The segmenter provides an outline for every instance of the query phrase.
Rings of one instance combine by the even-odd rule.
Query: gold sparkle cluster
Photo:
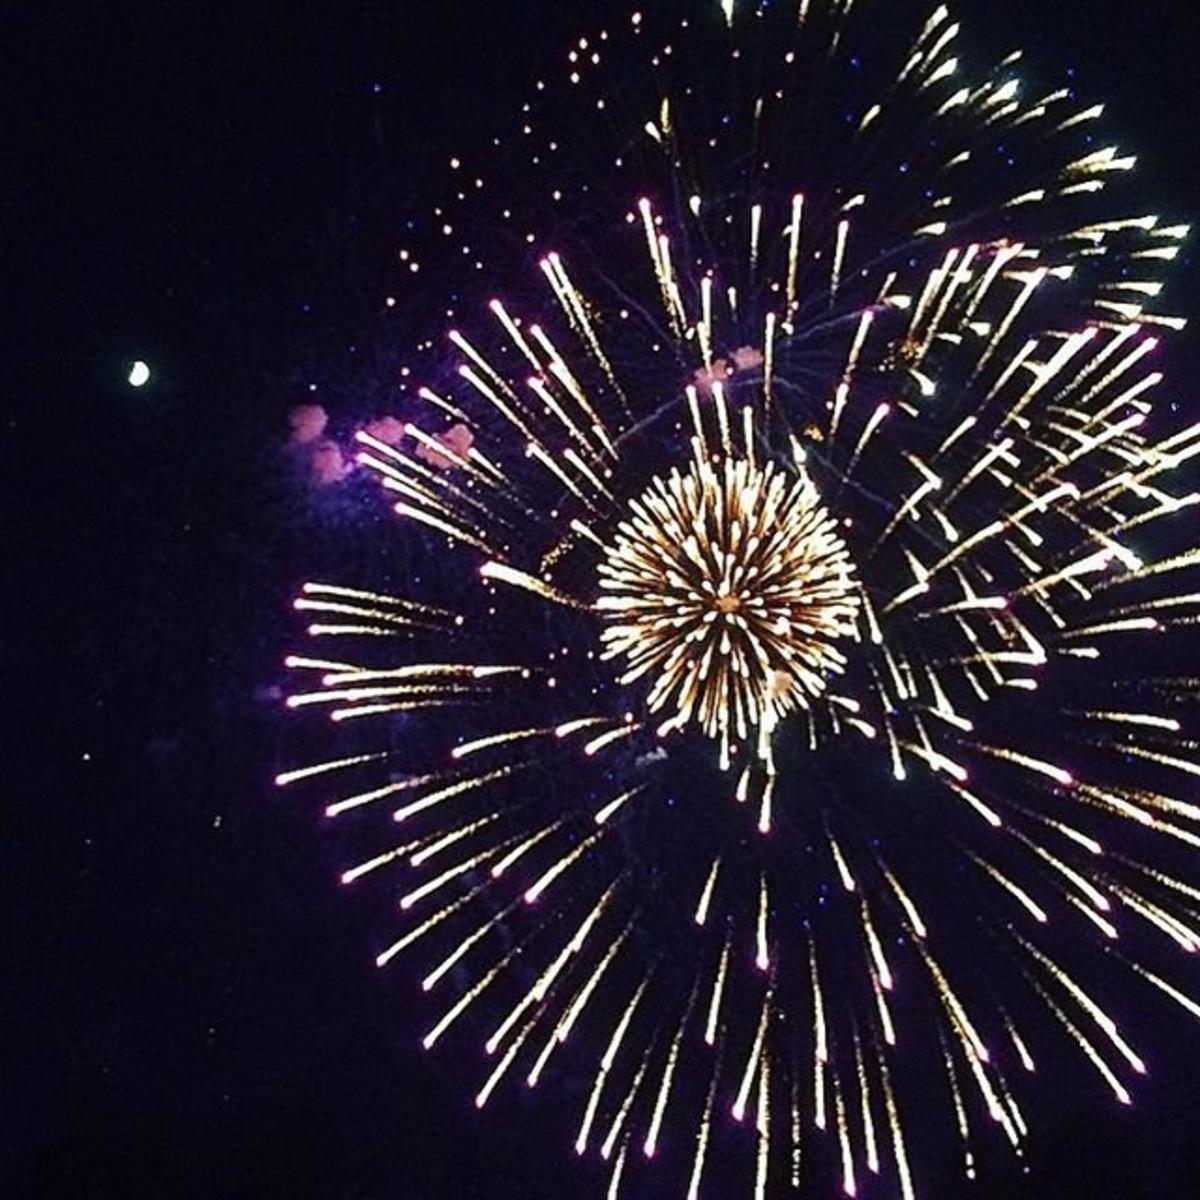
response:
[[[603,658],[624,660],[623,685],[653,675],[647,703],[652,712],[671,711],[660,733],[696,723],[728,753],[731,743],[757,735],[761,749],[781,716],[823,693],[829,676],[845,669],[837,641],[855,635],[859,598],[848,550],[807,472],[728,456],[719,462],[695,460],[686,472],[656,477],[619,525],[599,567],[600,596],[595,606],[605,620]]]

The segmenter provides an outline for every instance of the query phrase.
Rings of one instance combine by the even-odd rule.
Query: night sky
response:
[[[270,788],[284,738],[270,693],[284,649],[282,623],[311,545],[278,450],[290,408],[316,395],[333,409],[361,373],[382,293],[396,285],[395,250],[405,216],[428,205],[458,140],[485,137],[516,105],[524,83],[607,5],[530,0],[378,0],[356,5],[39,5],[8,21],[7,135],[20,138],[7,163],[9,337],[4,412],[5,570],[2,664],[6,775],[4,836],[0,1195],[18,1197],[283,1197],[516,1200],[603,1195],[604,1177],[575,1163],[551,1103],[500,1106],[481,1120],[448,1063],[419,1054],[411,983],[371,966],[364,913],[334,883],[335,857],[311,810]],[[1036,64],[1075,66],[1084,94],[1109,102],[1113,128],[1140,154],[1147,207],[1200,221],[1200,100],[1194,62],[1200,23],[1192,0],[961,0],[976,46],[998,51],[1023,44]],[[1148,1035],[1155,1071],[1133,1112],[1116,1112],[1099,1086],[1078,1097],[1041,1078],[1060,1115],[1033,1139],[1034,1183],[1007,1190],[963,1183],[950,1156],[923,1195],[1183,1200],[1200,1194],[1200,1035],[1174,1016]],[[1200,376],[1197,329],[1169,357],[1179,403],[1190,406]],[[1174,307],[1200,317],[1200,288],[1182,268]],[[127,372],[137,358],[151,365],[150,384],[133,390]]]

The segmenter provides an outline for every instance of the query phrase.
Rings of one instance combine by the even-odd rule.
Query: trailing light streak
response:
[[[713,985],[708,1011],[705,1032],[705,1041],[709,1046],[715,1045],[722,1001],[729,961],[730,942],[728,936],[723,946]]]
[[[646,1158],[653,1158],[656,1153],[658,1140],[671,1090],[672,1083],[678,1062],[680,1046],[687,1021],[690,1014],[690,1003],[669,1050],[649,1129],[642,1148]]]
[[[763,1001],[757,1032],[751,1050],[741,1077],[741,1081],[731,1110],[734,1119],[740,1123],[744,1118],[750,1093],[756,1074],[759,1070],[770,1017],[771,990],[769,986]]]
[[[705,926],[708,914],[717,880],[720,866],[720,860],[718,856],[713,862],[707,877],[696,911],[694,919],[697,926]]]
[[[719,1058],[714,1066],[711,1081],[706,1098],[702,1117],[696,1140],[696,1149],[689,1181],[687,1200],[699,1200],[701,1185],[711,1131],[712,1117],[719,1075],[718,1068]]]

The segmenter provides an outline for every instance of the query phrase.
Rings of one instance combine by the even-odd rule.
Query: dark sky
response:
[[[368,327],[402,218],[433,195],[433,181],[459,136],[481,136],[515,104],[522,83],[601,7],[544,0],[383,0],[347,5],[36,5],[8,22],[6,137],[20,135],[3,190],[17,219],[7,242],[10,374],[3,415],[6,561],[2,656],[6,775],[4,835],[0,1194],[18,1197],[283,1197],[516,1200],[602,1195],[602,1178],[573,1164],[545,1109],[481,1122],[446,1068],[415,1054],[411,1003],[402,980],[380,978],[368,962],[363,913],[332,886],[331,854],[311,816],[268,790],[280,736],[256,690],[272,681],[281,650],[274,631],[297,579],[299,549],[271,446],[309,379],[345,371],[349,345]],[[1111,102],[1116,129],[1145,157],[1145,190],[1181,217],[1200,218],[1200,100],[1194,68],[1197,20],[1191,0],[961,0],[981,47],[1030,46],[1035,63],[1075,65],[1084,91]],[[1063,1114],[1034,1140],[1037,1183],[1007,1192],[946,1177],[925,1195],[1185,1200],[1200,1194],[1200,1036],[1171,1049],[1132,1116],[1090,1097],[1053,1096]],[[1185,345],[1174,356],[1179,398],[1186,404],[1200,378],[1200,352]],[[152,364],[152,386],[135,393],[123,380],[134,357]],[[1200,316],[1196,281],[1181,280],[1179,307]]]

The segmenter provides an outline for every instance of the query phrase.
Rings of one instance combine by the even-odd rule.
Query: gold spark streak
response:
[[[1109,1086],[1120,1103],[1128,1107],[1132,1102],[1131,1095],[1087,1037],[1083,1034],[1062,1009],[1036,982],[1034,986],[1048,1008],[1064,1027],[1072,1041],[1078,1046]]]
[[[883,988],[889,992],[893,987],[893,976],[885,955],[882,944],[874,927],[867,902],[864,897],[861,908],[861,918],[871,957]]]
[[[499,562],[489,561],[480,568],[480,575],[486,579],[494,579],[531,592],[557,604],[574,609],[586,611],[587,605],[560,591],[544,581],[517,569],[509,567]]]
[[[951,1023],[968,1053],[968,1058],[985,1063],[990,1062],[990,1055],[958,997],[951,987],[937,962],[922,944],[918,942],[917,947],[934,980],[938,994],[951,1018]]]
[[[618,1200],[620,1185],[625,1163],[627,1150],[627,1143],[623,1143],[619,1152],[606,1195],[606,1200]]]
[[[454,866],[447,869],[437,876],[404,895],[400,901],[401,910],[408,910],[421,900],[455,879],[481,866],[512,843],[507,841],[499,846],[490,848]]]
[[[531,1018],[513,1040],[506,1052],[500,1059],[475,1098],[475,1105],[478,1110],[485,1107],[493,1091],[503,1078],[525,1042],[536,1026],[541,1014],[537,1013]]]
[[[1038,905],[1026,891],[988,861],[973,853],[967,853],[969,857],[995,882],[1011,895],[1040,923],[1045,923],[1049,920],[1046,912]]]
[[[467,953],[493,930],[500,927],[516,908],[516,902],[509,905],[464,938],[459,943],[438,965],[425,976],[421,983],[422,990],[426,992],[431,991],[436,985]]]
[[[608,359],[603,350],[579,292],[571,281],[559,255],[552,252],[541,265],[568,317],[580,332],[593,358],[620,399],[626,416],[630,415],[628,401]]]
[[[598,965],[590,974],[586,982],[556,1027],[553,1038],[560,1044],[565,1043],[588,1002],[629,935],[632,926],[630,923],[614,941]]]
[[[845,1195],[853,1197],[857,1196],[857,1185],[842,1086],[838,1076],[833,1074],[833,1087],[838,1137],[842,1169],[842,1184]]]
[[[431,931],[449,917],[463,908],[480,895],[485,885],[481,885],[472,891],[460,897],[429,917],[421,924],[393,943],[376,957],[375,963],[378,968],[386,966],[395,956]]]
[[[518,325],[509,314],[501,301],[493,298],[489,303],[488,307],[501,323],[512,342],[521,352],[534,369],[540,372],[543,368],[542,363],[523,335]]]
[[[591,757],[607,746],[615,742],[634,735],[644,727],[641,722],[625,725],[601,734],[587,742],[583,747],[585,755]]]
[[[477,693],[477,688],[421,684],[411,684],[394,687],[358,688],[342,690],[330,690],[314,693],[299,693],[289,697],[288,707],[295,708],[346,701],[353,705],[357,705],[365,701],[398,698],[409,701],[411,707],[420,707],[417,697],[447,697]]]
[[[597,824],[603,825],[630,800],[642,793],[647,785],[639,785],[620,794],[606,804],[596,812],[594,819]]]
[[[760,812],[758,822],[758,831],[763,834],[770,833],[772,822],[772,803],[776,777],[771,774],[765,782],[760,802]]]
[[[469,426],[473,425],[469,416],[450,402],[427,387],[422,386],[418,391],[418,396],[453,418]]]
[[[753,409],[747,404],[742,410],[743,422],[743,443],[746,456],[752,468],[757,466],[755,450],[754,423]]]
[[[776,317],[774,313],[769,313],[766,318],[764,337],[764,378],[763,383],[765,405],[770,412],[773,401],[772,387],[774,370],[774,356]]]
[[[854,1041],[856,1072],[859,1094],[868,1168],[871,1173],[878,1175],[881,1169],[871,1097],[870,1086],[860,1039],[855,1029]]]
[[[598,842],[603,835],[604,829],[583,840],[578,846],[551,866],[523,895],[527,904],[535,904],[547,887],[580,859]]]
[[[285,660],[285,667],[290,670],[294,669],[332,671],[343,671],[355,673],[359,670],[350,664],[314,659],[298,656],[288,656]]]
[[[643,1144],[643,1153],[647,1159],[655,1156],[674,1077],[678,1062],[680,1047],[687,1022],[691,1014],[691,1000],[690,1000],[669,1050],[661,1082],[647,1134]]]
[[[1036,1073],[1036,1065],[1025,1043],[1008,1013],[1002,1011],[1004,1023],[1024,1068],[1028,1073]]]
[[[638,203],[638,208],[641,215],[645,232],[648,248],[662,294],[665,309],[671,313],[671,304],[667,289],[667,278],[660,253],[658,238],[652,205],[648,199],[642,198]]]
[[[548,836],[559,829],[565,822],[565,818],[560,818],[527,837],[492,867],[491,872],[493,878],[500,878],[511,866]]]
[[[586,394],[564,359],[548,336],[540,326],[534,324],[530,329],[531,334],[546,354],[550,362],[550,372],[578,404],[591,423],[591,427],[614,460],[618,457],[610,435],[602,419],[588,399]]]
[[[962,1144],[964,1160],[964,1173],[969,1180],[975,1180],[976,1176],[975,1158],[971,1145],[971,1131],[954,1063],[943,1034],[939,1028],[939,1039],[942,1044],[942,1053],[948,1080],[960,1138]]]
[[[590,933],[600,919],[609,903],[617,885],[613,883],[606,889],[572,936],[524,995],[511,1009],[507,1015],[485,1043],[485,1050],[490,1056],[494,1053],[523,1014],[531,1007],[542,1002],[553,988],[572,958],[580,953]]]
[[[448,832],[428,843],[410,857],[410,866],[419,867],[439,853],[499,819],[500,813],[492,813]]]
[[[805,198],[802,194],[797,194],[792,198],[791,217],[788,228],[788,258],[786,296],[787,314],[789,321],[797,308],[797,279]]]
[[[285,772],[276,776],[274,781],[277,786],[284,787],[300,780],[363,763],[382,760],[388,757],[388,752],[378,752],[329,761]]]
[[[473,344],[459,330],[451,330],[448,335],[449,340],[469,358],[474,362],[492,384],[512,400],[516,401],[516,394],[503,376]]]
[[[1134,962],[1127,962],[1128,966],[1181,1006],[1194,1017],[1200,1020],[1200,1003],[1193,999],[1158,976]]]
[[[730,946],[730,936],[727,933],[715,977],[708,1010],[705,1032],[705,1041],[710,1046],[715,1043],[728,966]]]
[[[515,948],[510,951],[463,995],[444,1015],[423,1039],[422,1044],[425,1050],[430,1050],[451,1026],[465,1011],[504,971],[518,952]]]
[[[793,1061],[790,1106],[791,1121],[790,1126],[791,1144],[792,1148],[791,1159],[790,1183],[793,1190],[800,1190],[802,1175],[802,1123],[800,1101],[800,1082],[794,1059]]]
[[[718,855],[713,861],[698,903],[694,919],[697,925],[703,927],[706,923],[718,876],[721,860]]]
[[[1116,926],[1101,916],[1091,907],[1073,893],[1063,887],[1062,892],[1067,901],[1075,908],[1088,920],[1099,928],[1104,935],[1111,940],[1116,940],[1120,937]]]
[[[452,538],[474,547],[490,555],[497,553],[482,537],[454,522],[442,519],[404,502],[394,505],[394,510],[398,515],[410,517]]]
[[[383,475],[385,487],[392,482],[403,482],[416,489],[415,476],[422,480],[422,486],[417,489],[422,498],[428,497],[435,500],[434,488],[488,516],[494,516],[486,502],[472,496],[449,481],[444,472],[433,471],[429,466],[360,430],[356,437],[357,441],[374,449],[382,458],[364,454],[359,456],[360,462]],[[494,492],[504,480],[498,473],[487,474],[475,464],[487,462],[474,448],[464,460],[451,447],[433,437],[411,422],[405,425],[405,434],[464,472],[473,481]]]
[[[850,225],[849,220],[841,220],[838,225],[831,275],[830,292],[830,308],[835,303],[841,279]]]
[[[809,943],[810,975],[814,1012],[814,1045],[815,1059],[819,1065],[828,1062],[828,1043],[824,1001],[819,978],[815,943],[810,937]]]
[[[818,1057],[814,1056],[814,1076],[813,1080],[814,1106],[814,1123],[819,1130],[823,1132],[827,1129],[826,1097],[826,1082],[827,1064]]]
[[[607,723],[610,718],[600,717],[586,717],[569,721],[555,727],[554,732],[556,737],[561,739],[575,732],[598,725]]]
[[[373,802],[401,791],[408,790],[444,778],[441,774],[422,775],[387,784],[372,790],[354,795],[328,805],[325,810],[325,816],[334,817],[341,813]]]
[[[766,971],[770,965],[768,938],[769,897],[767,881],[765,874],[760,877],[760,886],[759,907],[756,938],[756,965],[759,970]]]
[[[878,972],[874,963],[868,961],[868,972],[874,994],[881,1026],[886,1044],[890,1047],[897,1045],[897,1037],[884,990]]]
[[[608,1134],[601,1148],[601,1157],[607,1161],[620,1134],[647,1070],[649,1063],[651,1050],[648,1048],[643,1057],[638,1070],[622,1103],[613,1121]]]
[[[757,1031],[753,1045],[743,1073],[741,1082],[731,1111],[734,1119],[740,1123],[744,1118],[749,1096],[761,1059],[769,1021],[772,996],[772,988],[768,987],[764,999]]]
[[[452,619],[455,614],[450,610],[391,595],[342,586],[309,581],[305,583],[301,590],[306,595],[324,595],[389,606],[424,616]]]
[[[598,451],[587,438],[586,431],[580,427],[558,401],[544,380],[538,377],[532,377],[526,381],[528,386],[580,447],[590,456],[598,456]],[[603,492],[604,488],[582,463],[578,468],[587,475],[597,489]]]
[[[851,478],[871,438],[892,410],[888,403],[881,403],[876,408],[864,426],[857,443],[853,451],[843,476],[843,483]]]
[[[413,850],[422,845],[424,839],[417,839],[378,855],[343,872],[339,881],[344,885],[349,885],[359,878],[379,868],[406,856]]]
[[[1021,312],[1029,302],[1038,286],[1044,281],[1048,274],[1047,268],[1039,268],[1027,276],[1023,287],[1009,308],[1005,316],[996,329],[977,364],[972,381],[978,378],[1015,323]]]
[[[582,1155],[585,1151],[607,1077],[617,1057],[631,1023],[649,983],[648,973],[639,985],[617,1024],[607,1046],[588,1101],[575,1145],[577,1154]]]
[[[404,432],[419,442],[427,449],[437,454],[487,486],[493,487],[498,479],[504,478],[496,468],[491,469],[495,479],[491,478],[475,464],[475,453],[465,459],[458,455],[452,447],[432,436],[413,423],[406,423]],[[394,448],[373,438],[364,432],[360,432],[357,436],[359,440],[394,459],[407,465],[413,462]],[[426,468],[421,468],[424,474],[433,478]],[[480,456],[477,460],[486,464],[487,460]]]
[[[589,975],[564,1014],[560,1018],[552,1030],[526,1079],[528,1087],[535,1087],[539,1083],[541,1075],[554,1051],[567,1040],[574,1025],[600,981],[627,934],[628,930],[617,938],[596,967]]]
[[[997,813],[989,806],[965,788],[951,781],[946,781],[946,786],[965,801],[977,812],[994,828],[1002,827],[1003,822]]]
[[[711,1125],[718,1079],[720,1058],[714,1064],[702,1117],[696,1140],[696,1147],[686,1200],[699,1200],[700,1188],[711,1131]]]
[[[1014,933],[1015,939],[1072,997],[1100,1028],[1136,1073],[1144,1075],[1148,1072],[1145,1063],[1122,1036],[1116,1023],[1108,1014],[1064,969],[1018,934]]]
[[[530,767],[532,762],[520,762],[506,765],[490,772],[457,780],[449,785],[431,792],[394,812],[393,819],[398,822],[403,822],[419,812],[425,811],[459,795],[512,776]]]
[[[759,1083],[756,1128],[758,1136],[758,1149],[756,1161],[756,1171],[755,1192],[756,1200],[766,1200],[769,1177],[770,1149],[770,1076],[771,1064],[768,1056],[759,1075]]]
[[[842,885],[847,892],[856,892],[856,883],[850,871],[839,845],[831,831],[827,830],[826,834]]]
[[[902,1200],[916,1200],[916,1193],[913,1185],[905,1141],[898,1108],[885,1058],[881,1054],[878,1060],[892,1140],[893,1152],[895,1157],[901,1190]]]
[[[451,758],[458,760],[486,749],[536,737],[549,735],[555,731],[551,728],[526,728],[487,736],[464,743],[451,750]]]
[[[1131,889],[1118,885],[1113,885],[1113,889],[1130,909],[1172,940],[1186,953],[1193,954],[1200,950],[1200,936],[1170,914]]]
[[[1045,776],[1064,786],[1069,787],[1075,783],[1074,777],[1067,771],[1054,765],[1009,749],[978,743],[970,743],[972,749],[997,759],[1010,762],[1026,769]]]
[[[1176,756],[1163,754],[1138,745],[1130,744],[1121,746],[1122,752],[1144,760],[1152,762],[1195,776],[1200,776],[1200,763],[1187,759],[1183,759]]]
[[[1013,835],[1039,857],[1062,875],[1084,894],[1094,907],[1107,914],[1111,909],[1111,903],[1103,893],[1081,873],[1023,834],[1015,831]]]

